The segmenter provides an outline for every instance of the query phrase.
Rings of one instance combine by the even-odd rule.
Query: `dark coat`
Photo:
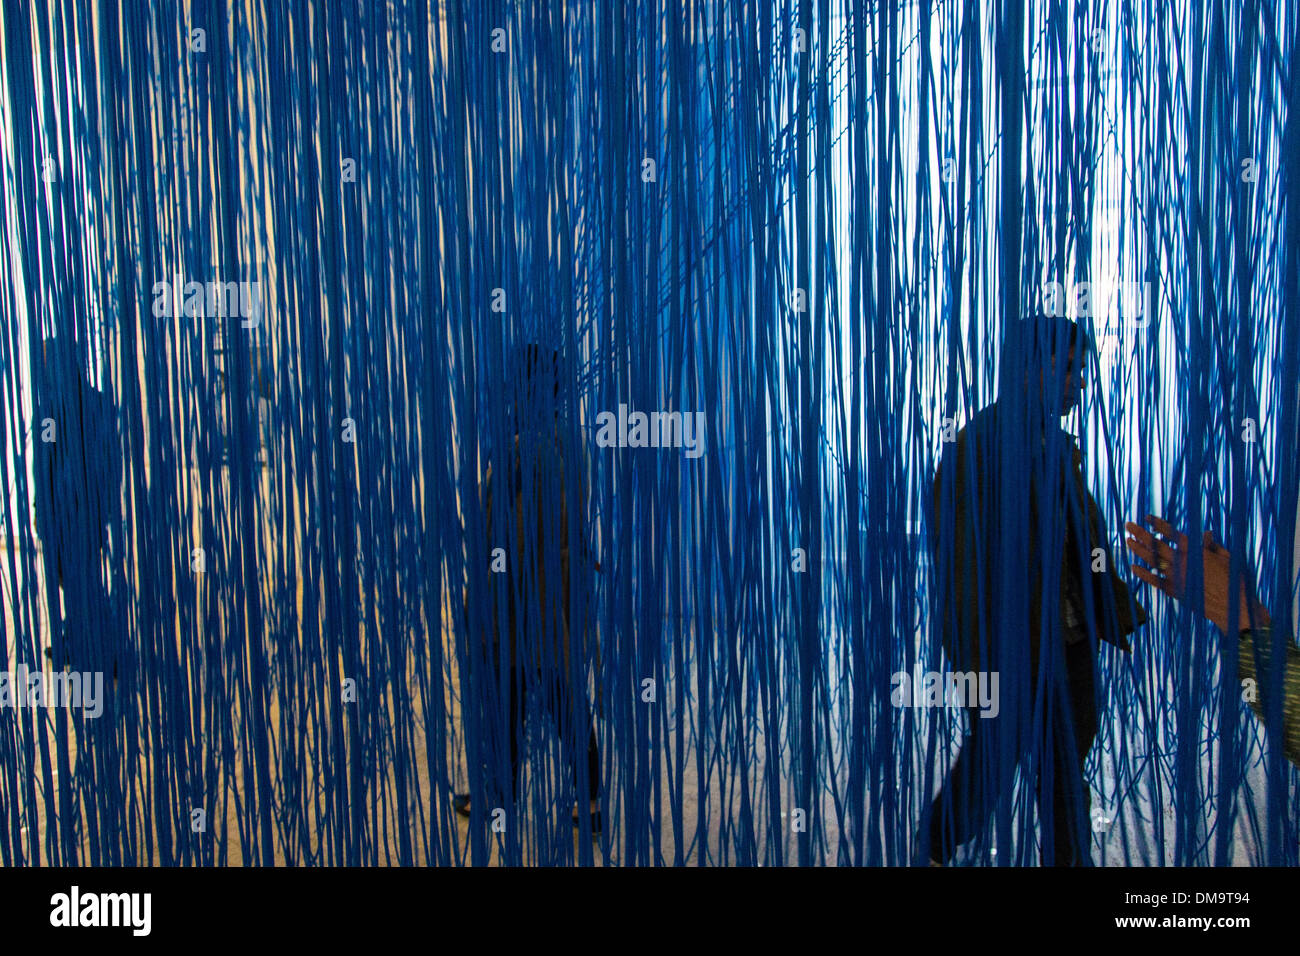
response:
[[[38,397],[33,425],[35,527],[43,547],[61,561],[64,552],[75,565],[92,559],[103,545],[107,529],[119,519],[121,480],[121,452],[114,406],[108,396],[77,376],[57,390],[47,385]],[[53,441],[43,441],[46,419],[54,420]]]
[[[1023,634],[1028,638],[1031,667],[1036,671],[1044,621],[1043,602],[1049,588],[1054,589],[1047,624],[1068,643],[1087,638],[1090,631],[1099,639],[1129,651],[1126,637],[1148,618],[1116,568],[1103,515],[1086,486],[1078,444],[1057,424],[1036,431],[1043,436],[1037,448],[1012,434],[1010,417],[998,402],[980,411],[944,450],[934,482],[932,531],[942,643],[956,669],[983,670],[987,650],[994,661],[1005,660],[1002,634]],[[997,613],[998,597],[1004,583],[1026,598],[1006,619]],[[1093,549],[1102,548],[1105,568],[1093,571]],[[1068,626],[1069,606],[1079,625]],[[1044,544],[1045,532],[1060,543]]]
[[[489,562],[494,548],[506,548],[506,572],[489,574],[487,593],[492,597],[492,625],[487,648],[497,660],[508,660],[513,667],[568,676],[571,663],[569,505],[582,492],[567,485],[563,460],[557,440],[553,453],[538,454],[525,477],[516,436],[509,484],[512,506],[505,514],[507,526],[498,533],[493,498],[495,485],[501,485],[489,464],[483,483]],[[506,626],[502,629],[497,610],[503,603],[507,609]],[[507,643],[508,658],[497,657],[503,638]],[[579,634],[579,653],[586,649]],[[550,584],[558,579],[558,589]]]

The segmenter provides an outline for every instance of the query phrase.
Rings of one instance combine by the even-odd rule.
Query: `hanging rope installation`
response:
[[[854,3],[824,0],[80,4],[4,4],[0,296],[3,660],[0,682],[0,859],[5,864],[1237,865],[1298,863],[1300,671],[1295,626],[1300,350],[1298,2]]]

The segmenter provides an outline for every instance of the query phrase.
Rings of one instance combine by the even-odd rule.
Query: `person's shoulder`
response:
[[[1057,424],[1048,427],[1045,436],[1046,447],[1064,457],[1070,458],[1075,465],[1081,465],[1082,459],[1082,454],[1077,437],[1061,425]]]
[[[983,445],[997,440],[1000,429],[1000,418],[997,405],[993,403],[978,410],[962,428],[957,431],[954,444],[963,451],[972,444]]]

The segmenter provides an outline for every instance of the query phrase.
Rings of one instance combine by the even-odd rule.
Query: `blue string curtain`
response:
[[[1223,636],[1188,603],[1161,597],[1130,574],[1122,522],[1153,513],[1226,542],[1272,616],[1275,660],[1294,642],[1299,342],[1295,1],[863,4],[835,0],[560,2],[34,3],[3,5],[3,504],[3,649],[11,695],[0,716],[0,859],[6,864],[914,864],[971,828],[951,863],[1063,863],[1051,837],[1065,812],[1087,816],[1084,859],[1100,865],[1297,863],[1297,775],[1285,758],[1281,675],[1263,681],[1263,720],[1243,700],[1235,634]],[[1056,496],[1073,448],[1104,531],[1102,558],[1144,619],[1121,650],[1095,638],[1125,601],[1073,608],[1090,630],[1097,733],[1076,780],[1057,747],[1064,651],[1057,569],[1068,522]],[[942,621],[952,605],[987,616],[978,638],[998,662],[997,719],[925,691],[927,674],[966,670]],[[100,675],[99,713],[82,701],[32,706],[29,675]],[[1081,402],[1054,428],[1067,367],[1047,329],[1073,318]],[[964,749],[968,796],[931,811]],[[972,450],[988,457],[988,496],[940,473],[981,481]],[[962,553],[962,510],[981,529]]]

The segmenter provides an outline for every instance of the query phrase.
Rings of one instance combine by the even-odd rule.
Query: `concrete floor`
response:
[[[662,827],[653,842],[647,834],[629,834],[623,824],[626,806],[605,804],[606,833],[592,843],[594,865],[633,859],[671,864],[677,860],[677,843],[683,842],[682,863],[743,863],[737,847],[747,842],[737,828],[750,821],[746,833],[760,849],[756,862],[773,861],[770,843],[781,844],[786,862],[797,860],[796,841],[785,814],[795,804],[788,775],[768,780],[763,755],[764,727],[749,726],[742,744],[752,758],[744,775],[736,772],[736,761],[712,760],[707,788],[701,788],[692,733],[696,715],[690,708],[684,713],[667,713],[664,728],[669,731],[657,765],[660,775],[658,810]],[[407,689],[417,706],[410,724],[416,733],[407,750],[414,756],[404,797],[412,811],[446,821],[455,834],[457,857],[470,860],[469,826],[475,825],[451,812],[448,792],[434,793],[426,753],[441,746],[453,774],[452,789],[464,789],[466,777],[463,749],[458,733],[441,726],[427,727],[420,707],[414,659],[407,671]],[[1098,836],[1093,859],[1115,865],[1124,863],[1123,844],[1151,843],[1154,817],[1159,814],[1172,824],[1173,807],[1134,797],[1126,800],[1117,814],[1112,802],[1119,789],[1111,756],[1095,752],[1101,778],[1094,777],[1094,806],[1101,806],[1112,820]],[[35,743],[36,765],[22,768],[36,779],[39,862],[49,864],[44,839],[52,807],[70,771],[44,765],[47,754],[56,757],[60,749],[53,740],[43,747],[39,736],[53,733],[53,711],[20,712],[16,721],[20,741]],[[246,849],[241,843],[236,802],[244,797],[244,755],[237,747],[227,758],[217,755],[226,792],[209,799],[209,806],[226,805],[224,822],[209,817],[208,836],[225,831],[230,865],[242,865]],[[371,779],[364,791],[372,803],[383,789],[390,798],[387,807],[367,806],[379,818],[376,863],[397,859],[397,814],[392,797],[398,789],[391,761],[385,769],[386,787]],[[841,835],[835,801],[829,788],[822,789],[819,809],[825,834],[822,849],[813,853],[814,862],[834,864],[842,860]],[[17,633],[16,611],[24,606],[24,580],[9,580],[10,553],[0,548],[0,568],[6,569],[3,594],[6,632]],[[1261,862],[1257,838],[1239,815],[1233,841],[1233,864],[1244,865]],[[282,699],[272,692],[266,719],[277,744],[296,733],[320,735],[322,727],[289,728],[282,724]],[[154,786],[149,762],[141,756],[134,777],[137,798],[143,805]],[[682,721],[687,732],[680,779],[669,777],[678,755],[672,733]],[[581,860],[579,838],[567,819],[558,819],[556,833],[573,838],[572,859]],[[1263,770],[1256,766],[1248,776],[1263,820]],[[830,766],[843,768],[841,738],[834,732],[829,742]],[[450,691],[443,700],[454,728],[459,726],[459,703]],[[307,846],[295,847],[297,861],[320,850],[318,835],[310,835]],[[72,720],[64,753],[76,754],[78,721]],[[606,794],[626,794],[625,782],[616,777],[606,781]],[[872,816],[882,841],[893,824],[878,813]],[[541,862],[538,848],[525,844],[522,858],[525,863]],[[1206,746],[1207,768],[1217,761],[1217,746]],[[275,846],[275,863],[286,863],[286,846]],[[1172,838],[1165,840],[1164,862],[1173,861]],[[1170,756],[1148,755],[1156,764],[1170,765]],[[238,727],[244,715],[237,711],[230,713],[231,726]],[[747,816],[740,811],[745,789],[751,808]],[[90,859],[88,838],[82,837],[83,862]],[[299,776],[312,781],[314,768],[303,766]],[[494,844],[488,863],[500,863],[500,854]],[[48,772],[54,785],[50,792],[40,783]],[[837,782],[842,797],[846,790],[846,770]],[[639,853],[629,851],[629,841],[642,841]],[[917,723],[917,741],[924,740],[925,724]],[[1152,864],[1160,859],[1152,848],[1145,855]],[[879,806],[879,798],[868,794],[868,807]],[[136,833],[134,844],[144,847],[144,833]],[[42,644],[46,643],[47,623],[41,620]],[[782,808],[779,819],[769,811],[773,804]],[[548,861],[560,858],[552,843]],[[876,781],[881,794],[891,781]],[[1213,816],[1206,821],[1206,831],[1212,831]],[[920,774],[919,762],[913,763],[912,773]],[[450,673],[450,686],[455,686],[456,674]],[[279,779],[273,765],[271,779]],[[304,793],[304,805],[313,799]]]

